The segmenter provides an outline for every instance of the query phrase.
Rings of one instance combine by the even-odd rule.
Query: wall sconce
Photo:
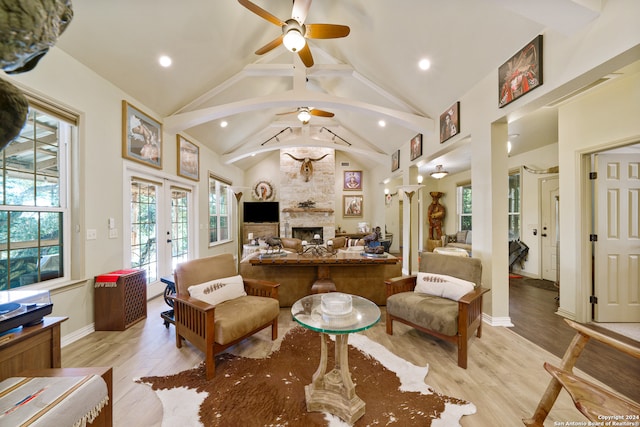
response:
[[[397,190],[395,193],[390,193],[389,189],[387,188],[384,189],[385,199],[385,203],[386,205],[390,205],[392,201],[392,197],[398,194]]]
[[[423,182],[423,177],[422,175],[418,175],[417,178],[417,180],[418,184],[422,184]]]
[[[444,170],[442,165],[437,165],[436,168],[436,170],[429,175],[435,179],[439,179],[443,178],[449,174],[448,171]]]

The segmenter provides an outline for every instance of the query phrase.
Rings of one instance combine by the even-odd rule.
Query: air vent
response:
[[[601,84],[611,80],[620,76],[621,74],[612,73],[601,78],[587,85],[572,92],[567,95],[556,100],[546,105],[546,107],[555,107],[572,98],[588,91]]]
[[[350,162],[341,162],[341,167],[350,167]]]

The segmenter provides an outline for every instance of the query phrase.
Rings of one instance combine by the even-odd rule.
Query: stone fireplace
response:
[[[323,237],[323,227],[292,227],[292,237],[297,238],[301,240],[310,241],[314,238],[314,235],[319,234],[322,241]]]
[[[329,239],[335,237],[335,216],[334,212],[335,198],[335,151],[329,148],[307,147],[300,147],[280,150],[280,190],[279,194],[281,214],[280,219],[280,235],[284,237],[294,237],[309,241],[313,238],[313,234],[320,234],[323,239]],[[313,163],[313,172],[308,182],[301,174],[299,161],[293,159],[290,155],[299,158],[309,158],[322,159]],[[295,229],[313,228],[319,230],[308,234],[301,238],[293,234]],[[303,208],[299,204],[308,201],[313,202],[313,207]]]

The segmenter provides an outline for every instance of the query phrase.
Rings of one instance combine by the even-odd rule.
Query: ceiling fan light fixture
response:
[[[435,179],[441,179],[448,175],[449,174],[448,171],[444,170],[442,165],[437,165],[436,168],[436,170],[430,174],[431,177]]]
[[[295,27],[290,27],[286,32],[283,38],[283,44],[289,51],[294,52],[298,52],[303,49],[306,43],[306,40],[303,35],[299,29]]]
[[[311,116],[310,112],[308,108],[300,108],[298,112],[297,118],[304,124],[308,123],[311,117]]]

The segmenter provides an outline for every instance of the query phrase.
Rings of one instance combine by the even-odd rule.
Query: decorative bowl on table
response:
[[[354,319],[351,295],[338,292],[332,292],[321,295],[321,309],[322,319],[333,326],[346,326],[353,323]]]

